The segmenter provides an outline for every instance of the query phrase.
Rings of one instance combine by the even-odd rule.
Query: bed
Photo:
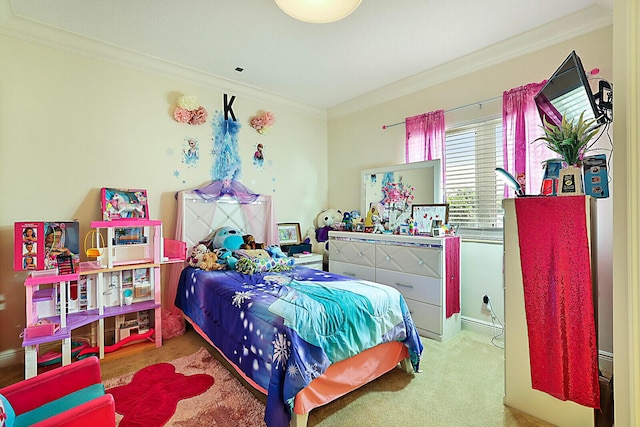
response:
[[[256,389],[267,395],[265,421],[268,427],[305,426],[310,411],[363,385],[401,364],[408,372],[418,372],[423,347],[402,295],[392,287],[299,266],[290,269],[266,270],[251,275],[230,270],[208,271],[188,266],[181,271],[175,294],[175,305],[199,334],[218,349],[243,378]],[[267,244],[277,244],[277,228],[270,196],[252,194],[245,186],[231,190],[237,183],[218,185],[178,194],[179,215],[177,231],[190,248],[218,227],[231,225]]]

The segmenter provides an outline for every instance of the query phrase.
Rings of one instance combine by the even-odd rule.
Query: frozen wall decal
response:
[[[264,147],[262,143],[258,143],[256,147],[256,150],[253,157],[253,164],[258,168],[262,168],[264,164],[264,152],[263,154]]]
[[[192,168],[196,167],[199,161],[200,156],[199,153],[199,146],[197,138],[185,137],[186,146],[183,150],[183,162],[187,167]]]
[[[239,180],[241,173],[241,160],[238,151],[238,134],[241,126],[237,121],[225,119],[221,111],[216,111],[213,116],[212,124],[213,136],[212,138],[213,144],[212,154],[214,155],[214,162],[211,171],[211,180]],[[234,117],[233,112],[230,116]],[[225,111],[225,115],[229,112]]]

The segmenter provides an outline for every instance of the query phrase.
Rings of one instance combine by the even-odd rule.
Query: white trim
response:
[[[328,112],[328,119],[333,120],[350,114],[424,89],[435,85],[503,62],[523,55],[531,53],[613,24],[612,11],[599,5],[593,5],[575,13],[499,43],[407,78],[330,108]]]
[[[493,323],[479,319],[473,318],[466,316],[461,316],[462,329],[471,330],[471,331],[492,337],[495,331],[502,332],[502,327],[498,325],[494,327]]]
[[[0,33],[6,36],[113,64],[132,68],[147,72],[155,73],[182,80],[193,84],[217,89],[223,92],[249,97],[258,101],[266,102],[319,119],[327,120],[326,110],[309,105],[262,89],[237,82],[192,68],[113,45],[102,42],[69,32],[41,23],[20,17],[12,13],[10,0],[0,0]]]

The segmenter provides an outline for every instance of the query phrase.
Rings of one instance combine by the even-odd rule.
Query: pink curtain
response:
[[[558,157],[554,153],[547,149],[540,141],[533,143],[535,139],[542,135],[541,123],[535,102],[534,97],[542,88],[547,81],[532,83],[503,92],[503,150],[504,168],[515,177],[524,188],[526,194],[539,194],[543,175],[543,161]],[[505,197],[514,196],[508,190],[505,185]]]
[[[411,117],[405,119],[406,134],[405,153],[406,163],[428,160],[441,159],[443,175],[444,177],[445,155],[444,147],[445,143],[445,128],[444,109],[431,112]]]
[[[448,237],[444,239],[445,249],[447,277],[445,280],[446,282],[446,319],[461,311],[460,304],[460,236],[456,236],[454,237]]]

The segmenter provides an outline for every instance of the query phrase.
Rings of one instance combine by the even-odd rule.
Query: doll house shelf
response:
[[[114,317],[117,325],[119,319],[132,314],[140,317],[139,312],[145,313],[144,331],[154,328],[153,340],[156,347],[162,346],[161,301],[161,264],[182,261],[186,258],[186,247],[184,243],[162,238],[162,225],[161,221],[141,220],[120,220],[108,222],[92,222],[92,227],[99,231],[105,228],[107,237],[105,247],[101,248],[102,256],[95,262],[81,262],[78,271],[72,274],[57,274],[56,270],[32,272],[25,281],[26,299],[26,327],[22,344],[25,349],[25,378],[37,376],[38,353],[40,344],[58,341],[62,342],[61,360],[63,365],[71,364],[71,334],[73,330],[91,324],[91,339],[101,359],[105,353],[104,319]],[[136,241],[123,243],[119,238],[124,237]],[[128,302],[124,295],[128,289],[132,297]]]

